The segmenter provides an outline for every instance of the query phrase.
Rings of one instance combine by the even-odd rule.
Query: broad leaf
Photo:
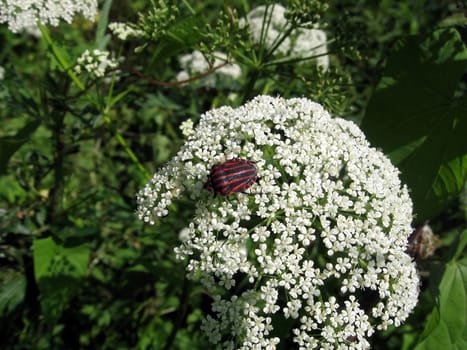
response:
[[[367,111],[361,126],[372,144],[383,149],[402,172],[402,180],[410,187],[418,221],[422,221],[440,212],[454,198],[459,194],[467,178],[467,111],[467,99],[459,85],[462,77],[467,72],[467,51],[458,32],[453,29],[443,29],[435,32],[429,37],[410,36],[399,42],[388,62],[385,72],[367,107]]]
[[[438,288],[439,292],[438,300],[438,304],[434,309],[428,321],[421,341],[415,349],[418,350],[432,350],[445,349],[460,350],[467,349],[467,256],[465,253],[465,248],[467,240],[467,231],[463,231],[457,250],[452,259],[447,265],[441,281]]]
[[[34,264],[35,278],[41,293],[41,303],[42,309],[47,321],[51,323],[55,322],[60,316],[68,304],[70,300],[79,290],[81,280],[84,276],[86,272],[89,258],[90,250],[87,246],[82,245],[73,247],[64,247],[54,241],[52,237],[34,240]]]
[[[154,63],[161,58],[171,57],[179,53],[189,47],[191,47],[201,41],[202,35],[199,28],[203,28],[205,24],[202,17],[198,16],[189,16],[175,23],[167,32],[165,36],[160,39],[154,51],[153,58]],[[198,30],[194,30],[194,28],[198,28]]]

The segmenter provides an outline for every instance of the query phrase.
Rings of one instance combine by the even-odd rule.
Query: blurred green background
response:
[[[465,2],[420,0],[392,1],[328,1],[328,9],[320,8],[320,2],[311,1],[304,7],[315,11],[329,38],[330,70],[322,72],[312,63],[278,62],[239,37],[223,30],[262,1],[202,1],[174,2],[180,10],[164,30],[147,42],[132,40],[121,42],[106,31],[108,22],[134,22],[153,8],[150,1],[100,1],[101,10],[94,24],[77,17],[73,23],[47,28],[52,41],[9,32],[5,25],[0,26],[0,65],[5,70],[0,92],[0,349],[211,349],[200,331],[201,320],[210,309],[210,293],[184,277],[184,263],[175,260],[173,249],[179,243],[178,235],[193,215],[193,204],[187,201],[176,202],[170,215],[152,226],[144,225],[135,215],[135,196],[155,171],[177,152],[184,139],[178,126],[189,118],[196,123],[201,113],[224,104],[238,106],[257,94],[306,97],[323,104],[331,113],[359,123],[373,145],[388,154],[401,171],[401,178],[409,185],[415,205],[414,227],[429,222],[435,234],[431,256],[415,255],[422,279],[419,305],[404,326],[373,335],[371,341],[373,349],[467,349],[467,259],[465,255],[467,206],[467,101],[465,96],[467,64]],[[208,88],[196,81],[186,85],[150,83],[149,79],[171,83],[180,69],[177,56],[198,49],[208,50],[223,49],[241,65],[244,74],[240,80]],[[85,49],[107,49],[125,57],[116,80],[83,79],[84,89],[78,89],[58,59],[57,51],[73,63]],[[425,248],[412,241],[417,253]],[[283,2],[297,6],[298,1]]]

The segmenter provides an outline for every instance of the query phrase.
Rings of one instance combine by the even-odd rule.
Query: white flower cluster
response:
[[[285,16],[286,9],[278,4],[267,6],[263,5],[255,8],[248,13],[246,20],[242,19],[241,25],[248,25],[251,34],[255,43],[263,43],[267,48],[271,48],[278,44],[276,52],[285,55],[289,55],[303,58],[308,57],[316,56],[316,64],[326,70],[329,66],[329,57],[327,54],[327,37],[324,31],[317,29],[309,29],[301,28],[293,30],[288,37],[284,39],[282,37],[289,24]],[[278,42],[283,39],[280,44]]]
[[[45,25],[57,26],[61,20],[71,23],[75,15],[80,13],[86,18],[93,20],[97,12],[97,0],[83,0],[79,1],[71,0],[41,0],[37,1],[27,0],[0,0],[0,23],[7,23],[10,30],[15,33],[25,30],[30,31],[34,28],[37,28],[37,21]]]
[[[193,134],[194,132],[194,124],[192,120],[190,119],[188,119],[181,123],[180,128],[180,129],[185,137],[187,137]]]
[[[118,66],[118,62],[115,59],[109,58],[110,53],[108,51],[104,51],[97,49],[91,50],[93,51],[85,50],[83,53],[77,60],[77,64],[74,69],[76,73],[80,74],[83,69],[98,78],[105,76],[107,70],[116,68]]]
[[[299,349],[366,349],[370,347],[369,338],[376,330],[384,330],[390,325],[399,326],[407,317],[416,304],[418,295],[418,279],[415,264],[406,253],[407,239],[411,232],[412,203],[407,190],[398,179],[398,171],[382,153],[369,145],[362,132],[354,123],[330,116],[320,105],[304,98],[287,99],[261,96],[236,109],[225,107],[206,112],[175,157],[159,171],[137,196],[139,219],[152,224],[156,218],[168,214],[167,207],[184,192],[196,203],[195,217],[183,232],[183,241],[175,250],[177,257],[187,261],[188,277],[199,279],[214,297],[211,314],[206,318],[203,327],[210,340],[226,349],[274,349],[281,339],[274,335],[276,322],[288,322],[291,330],[289,334]],[[236,193],[227,198],[213,195],[203,188],[212,165],[236,157],[251,160],[256,166],[260,181],[249,189],[252,194]]]
[[[114,22],[109,24],[109,28],[112,32],[115,35],[121,40],[125,41],[126,40],[130,37],[143,37],[144,35],[144,31],[137,29],[133,28],[130,24],[119,22]]]
[[[1,65],[0,67],[0,81],[4,79],[5,74],[5,70]]]
[[[177,81],[183,81],[188,79],[192,76],[208,72],[211,69],[222,65],[227,62],[228,58],[223,52],[213,52],[214,61],[210,63],[200,51],[194,51],[190,54],[182,55],[179,59],[179,63],[183,70],[178,73],[176,77]],[[238,79],[241,75],[241,69],[239,65],[235,64],[226,64],[201,80],[204,86],[214,87],[220,81],[224,80],[225,78],[233,80]]]

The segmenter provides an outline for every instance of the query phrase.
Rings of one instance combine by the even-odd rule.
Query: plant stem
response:
[[[40,24],[38,24],[44,39],[53,55],[65,72],[81,91],[85,92],[85,95],[90,101],[104,116],[107,125],[111,125],[112,121],[109,115],[107,106],[103,110],[101,105],[87,94],[85,86],[71,68],[71,65],[66,55],[53,41],[46,27]],[[137,167],[140,172],[148,179],[150,178],[150,174],[148,172],[131,149],[123,136],[115,130],[116,134],[114,135],[119,143],[125,151],[131,160]]]

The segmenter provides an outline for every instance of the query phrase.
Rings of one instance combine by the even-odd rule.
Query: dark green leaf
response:
[[[456,251],[453,258],[456,259],[461,259],[463,254],[467,253],[466,252],[467,240],[467,231],[464,231],[461,235],[459,241],[457,245]]]
[[[175,23],[169,30],[165,36],[161,38],[154,52],[153,59],[156,60],[161,57],[165,58],[173,56],[179,53],[188,47],[191,47],[197,43],[202,39],[202,35],[199,29],[194,31],[194,28],[201,28],[205,25],[202,17],[198,16],[189,16]]]
[[[415,350],[430,350],[447,349],[460,350],[467,349],[467,315],[465,311],[467,307],[467,256],[465,253],[465,246],[467,242],[467,231],[464,231],[461,236],[457,251],[453,258],[447,265],[442,279],[439,285],[439,302],[432,312],[426,326],[421,340]]]
[[[24,144],[28,141],[30,137],[41,123],[37,119],[27,124],[13,136],[7,136],[0,138],[0,175],[4,175],[7,169],[7,165],[10,159],[17,150]]]
[[[0,316],[6,316],[10,312],[16,308],[23,300],[25,295],[26,285],[26,280],[24,276],[20,276],[0,286]]]
[[[368,105],[362,127],[372,144],[382,148],[399,167],[402,173],[402,179],[410,187],[418,220],[422,221],[440,212],[463,188],[467,175],[467,163],[464,157],[467,153],[467,101],[460,88],[460,82],[467,69],[467,51],[458,32],[453,29],[443,29],[435,32],[429,37],[410,36],[401,41],[388,61],[385,73]]]
[[[433,185],[432,191],[427,195],[427,201],[437,203],[441,206],[447,206],[451,200],[455,199],[464,187],[467,176],[467,155],[455,158],[447,163],[440,166],[437,179]]]
[[[34,240],[34,266],[35,278],[41,293],[41,305],[47,321],[52,322],[56,321],[67,306],[71,298],[79,291],[80,283],[86,272],[90,253],[90,249],[84,245],[73,247],[64,247],[55,242],[52,237]]]

